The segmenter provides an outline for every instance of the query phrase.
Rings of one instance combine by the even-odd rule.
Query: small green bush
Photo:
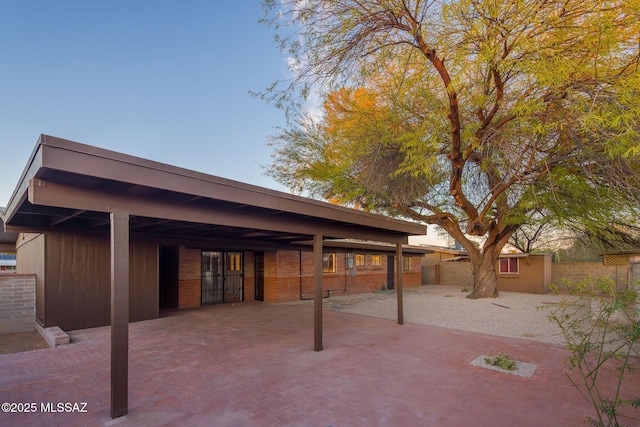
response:
[[[568,370],[565,374],[570,382],[583,397],[592,404],[597,417],[588,417],[587,420],[591,425],[603,427],[629,425],[640,425],[639,412],[634,410],[640,407],[640,397],[622,387],[623,383],[635,380],[627,375],[640,368],[640,312],[638,303],[640,283],[618,290],[615,281],[608,277],[587,278],[577,283],[564,281],[569,294],[557,303],[543,308],[548,311],[548,319],[559,327],[563,335],[570,354],[565,361]],[[600,370],[606,364],[615,367],[615,376]]]
[[[485,362],[489,365],[499,367],[505,370],[511,371],[516,369],[516,362],[513,360],[506,354],[502,353],[493,357],[489,357],[485,358]]]

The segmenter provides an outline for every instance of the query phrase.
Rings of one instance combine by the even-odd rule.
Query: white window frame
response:
[[[504,258],[499,258],[499,266],[498,268],[499,274],[519,274],[519,257],[502,257]],[[508,262],[507,263],[507,268],[504,272],[502,266],[503,268],[502,262],[504,261]],[[515,271],[512,271],[512,260],[516,260],[515,267]]]
[[[326,252],[328,253],[323,253],[323,265],[322,272],[325,273],[335,273],[336,271],[336,253],[332,252]]]

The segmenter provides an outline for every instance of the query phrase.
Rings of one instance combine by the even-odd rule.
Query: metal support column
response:
[[[398,324],[401,325],[403,324],[403,284],[402,280],[403,276],[403,268],[402,247],[402,243],[396,243],[396,284],[397,304],[397,308]]]
[[[314,284],[314,351],[321,351],[323,350],[322,299],[322,281],[323,259],[323,236],[318,234],[314,236],[313,245]]]
[[[116,418],[128,414],[128,333],[129,311],[129,213],[120,211],[110,213],[111,235],[111,376],[111,418]]]

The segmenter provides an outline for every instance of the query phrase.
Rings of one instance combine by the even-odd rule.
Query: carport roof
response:
[[[91,146],[41,134],[3,216],[8,232],[80,229],[107,231],[110,225],[109,212],[123,209],[130,214],[130,232],[152,237],[180,241],[233,241],[240,245],[243,241],[262,242],[267,246],[280,246],[300,243],[317,234],[333,239],[346,238],[406,244],[408,235],[426,234],[426,226],[385,217],[177,167]]]

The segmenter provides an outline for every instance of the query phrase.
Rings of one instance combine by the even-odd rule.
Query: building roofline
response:
[[[57,176],[78,177],[78,182],[84,178],[107,182],[117,182],[146,191],[153,190],[189,195],[198,198],[231,203],[236,205],[268,210],[275,213],[285,213],[305,218],[352,225],[362,229],[378,230],[403,236],[426,234],[426,225],[382,216],[257,186],[100,148],[47,135],[41,135],[23,172],[9,202],[5,218],[8,224],[19,209],[30,196],[30,182],[53,175]]]

